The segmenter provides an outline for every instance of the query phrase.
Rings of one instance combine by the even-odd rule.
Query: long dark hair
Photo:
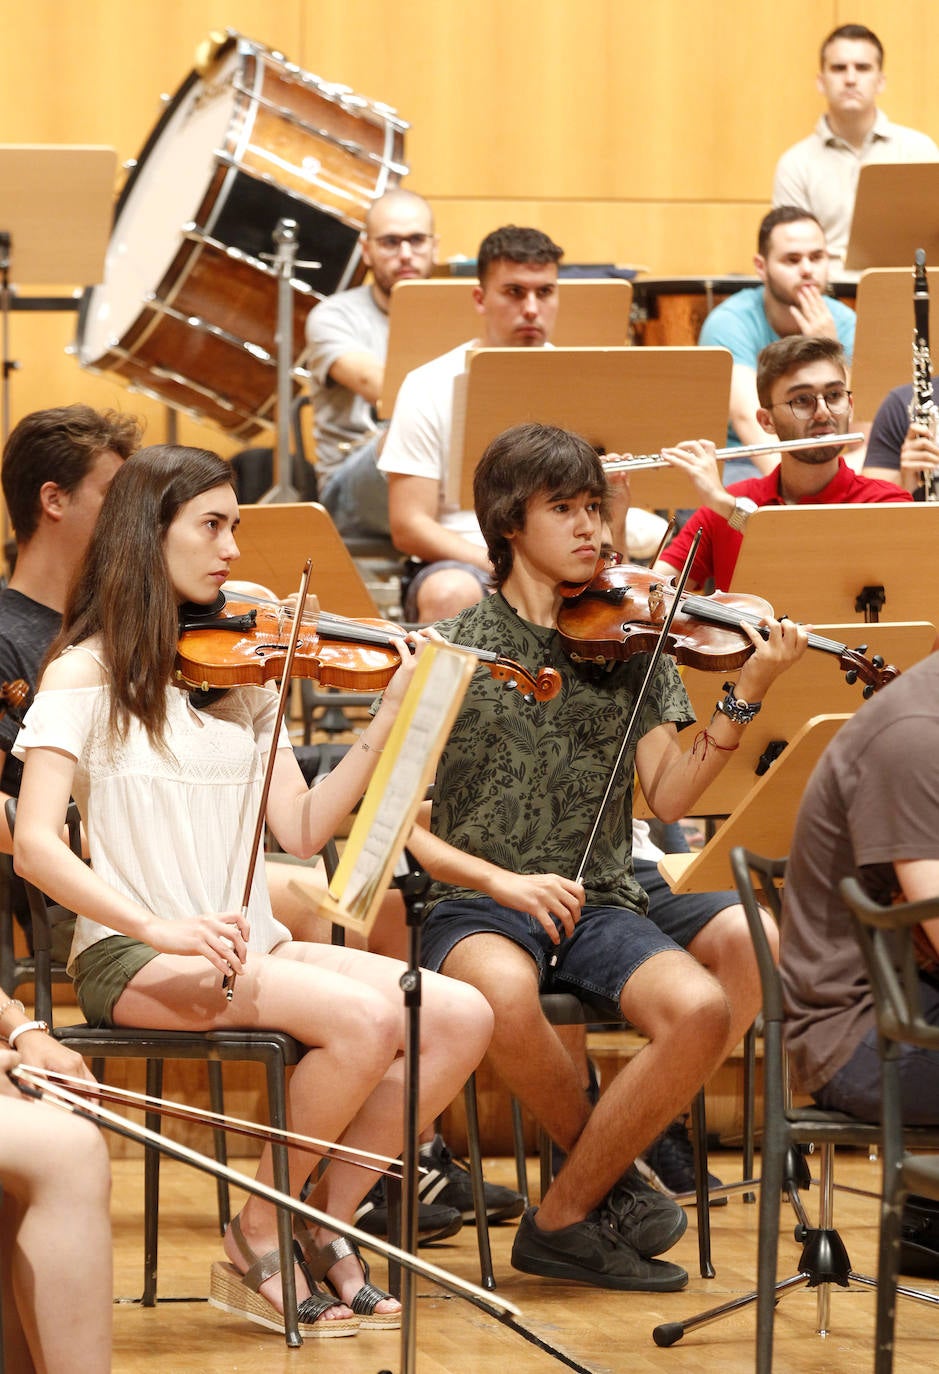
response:
[[[166,719],[166,687],[171,680],[178,642],[178,608],[163,549],[166,533],[183,505],[214,487],[233,483],[230,466],[211,450],[157,444],[140,450],[123,464],[109,487],[87,552],[65,608],[62,631],[50,650],[50,659],[67,647],[99,635],[111,680],[110,728],[117,736],[124,736],[132,716],[140,720],[154,744],[161,746]]]

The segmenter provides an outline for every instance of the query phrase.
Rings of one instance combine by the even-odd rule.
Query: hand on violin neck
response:
[[[808,647],[808,628],[783,616],[783,620],[765,619],[758,629],[743,621],[740,627],[754,645],[755,651],[741,668],[737,684],[737,697],[752,704],[760,701],[776,679],[802,657]]]

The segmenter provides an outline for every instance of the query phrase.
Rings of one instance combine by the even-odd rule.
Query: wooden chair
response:
[[[103,1028],[82,1024],[54,1028],[56,1038],[85,1056],[99,1060],[111,1058],[146,1060],[146,1095],[156,1097],[162,1096],[163,1066],[167,1060],[199,1060],[207,1063],[212,1111],[221,1113],[223,1105],[221,1063],[231,1061],[260,1063],[265,1071],[270,1125],[276,1129],[287,1129],[286,1070],[297,1063],[303,1050],[297,1041],[282,1032],[261,1030],[167,1031],[118,1027]],[[26,882],[32,925],[35,959],[35,1016],[53,1026],[50,966],[51,932],[54,919],[74,919],[74,913],[52,904],[37,886]],[[147,1147],[145,1154],[145,1197],[143,1306],[154,1306],[157,1299],[158,1224],[160,1151]],[[284,1304],[285,1339],[289,1347],[301,1346],[295,1285],[292,1217],[287,1210],[278,1210],[278,1232]],[[274,1187],[290,1194],[287,1148],[280,1142],[272,1145]],[[69,839],[74,852],[81,854],[80,821],[74,802],[68,808]],[[230,1213],[226,1183],[218,1182],[220,1227],[224,1232]],[[216,1158],[225,1163],[226,1153],[224,1131],[214,1131]],[[16,826],[16,800],[8,799],[5,806],[11,834]],[[161,1130],[161,1117],[148,1111],[144,1124],[156,1133]]]
[[[893,1365],[896,1300],[897,1294],[939,1306],[939,1295],[898,1286],[902,1209],[908,1194],[913,1193],[939,1200],[939,1156],[910,1152],[910,1131],[904,1127],[899,1065],[904,1046],[912,1046],[939,1055],[939,1026],[927,1022],[923,1014],[920,975],[913,941],[914,928],[926,920],[939,918],[939,897],[885,908],[869,898],[854,876],[841,881],[840,892],[851,911],[870,980],[876,1012],[882,1075],[882,1122],[880,1130],[882,1177],[874,1374],[890,1374]],[[934,1107],[939,1118],[939,1102]]]

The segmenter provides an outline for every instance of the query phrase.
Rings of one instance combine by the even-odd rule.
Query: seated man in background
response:
[[[558,265],[564,251],[539,229],[509,225],[491,232],[481,243],[477,257],[478,284],[474,289],[474,302],[481,319],[481,338],[466,342],[409,373],[400,389],[378,468],[388,475],[391,531],[396,548],[424,563],[408,587],[404,619],[426,623],[447,617],[478,601],[491,587],[491,567],[476,515],[449,502],[444,494],[452,431],[454,381],[466,370],[468,353],[478,347],[548,348],[558,312]],[[665,524],[645,511],[630,511],[630,536],[640,535],[654,552]]]
[[[933,377],[931,391],[912,418],[913,385],[908,384],[893,388],[879,405],[870,433],[863,470],[866,476],[895,483],[914,494],[914,499],[921,499],[924,485],[924,474],[929,474],[931,481],[939,481],[939,448],[936,431],[939,414],[939,394]]]
[[[773,205],[801,205],[817,217],[825,235],[834,270],[841,269],[847,247],[861,166],[871,163],[933,162],[939,159],[939,149],[929,135],[892,123],[875,104],[885,85],[882,43],[870,29],[858,24],[844,24],[830,33],[821,46],[817,88],[827,101],[826,111],[820,116],[813,133],[784,152],[777,165],[773,188]]]
[[[756,416],[759,405],[756,371],[759,351],[779,338],[793,335],[820,336],[841,342],[850,365],[854,342],[856,318],[853,309],[827,296],[829,281],[828,254],[823,230],[814,215],[796,205],[785,205],[771,211],[761,222],[754,265],[764,285],[740,290],[721,303],[705,319],[698,341],[700,345],[727,347],[733,357],[728,442],[730,447],[767,442],[767,433]],[[725,460],[724,479],[727,483],[770,472],[778,460],[775,454]]]
[[[377,422],[375,407],[381,395],[388,343],[391,290],[397,281],[429,278],[434,265],[437,245],[430,205],[414,192],[397,187],[376,200],[368,211],[362,242],[363,261],[371,268],[372,281],[322,300],[308,315],[306,325],[320,499],[333,518],[341,535],[388,534],[387,484],[376,468],[378,449],[386,428]]]
[[[933,897],[939,889],[939,719],[935,707],[939,685],[939,656],[932,653],[859,708],[828,746],[808,781],[799,810],[788,862],[782,915],[780,968],[783,981],[787,1045],[795,1089],[811,1094],[819,1105],[873,1123],[881,1118],[880,1063],[872,992],[850,914],[838,893],[841,878],[856,875],[874,900],[883,904]],[[939,1123],[939,1054],[905,1046],[899,1062],[902,1119],[910,1125]],[[900,1264],[902,1272],[939,1276],[939,1204],[911,1195],[904,1206]],[[939,1025],[939,981],[936,976],[937,936],[930,923],[921,929],[923,952],[920,985],[926,1021]]]
[[[851,392],[847,389],[847,364],[840,343],[829,338],[806,337],[800,334],[773,342],[760,352],[756,382],[760,403],[755,418],[761,428],[777,436],[781,446],[779,463],[768,475],[723,486],[714,453],[714,445],[707,440],[689,441],[661,452],[670,464],[688,473],[703,504],[655,562],[655,570],[670,575],[682,568],[697,529],[704,530],[688,583],[698,589],[713,579],[716,590],[729,590],[749,516],[762,506],[841,504],[909,501],[910,495],[894,484],[855,474],[836,445],[787,452],[786,441],[847,434],[852,418]]]

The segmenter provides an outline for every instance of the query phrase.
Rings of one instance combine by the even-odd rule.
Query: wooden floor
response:
[[[690,1283],[684,1293],[663,1295],[616,1294],[538,1279],[514,1272],[508,1263],[514,1225],[492,1228],[494,1259],[500,1290],[523,1310],[522,1322],[513,1330],[464,1301],[449,1297],[420,1281],[416,1321],[416,1368],[419,1374],[464,1374],[481,1371],[541,1374],[569,1370],[600,1374],[642,1374],[652,1370],[676,1374],[751,1374],[754,1364],[755,1307],[698,1330],[670,1349],[656,1348],[651,1333],[657,1323],[683,1319],[751,1290],[755,1279],[756,1209],[737,1198],[711,1212],[716,1278],[706,1282],[697,1276],[694,1211],[685,1237],[668,1255],[689,1269]],[[160,1219],[160,1301],[155,1309],[143,1310],[138,1301],[142,1270],[142,1166],[138,1159],[114,1161],[115,1307],[114,1374],[251,1371],[266,1374],[311,1367],[332,1374],[375,1374],[402,1371],[400,1333],[375,1332],[346,1339],[307,1341],[299,1351],[288,1351],[279,1337],[207,1306],[209,1266],[220,1254],[214,1210],[214,1181],[173,1162],[164,1162]],[[859,1374],[873,1367],[874,1292],[833,1290],[831,1333],[824,1341],[815,1334],[815,1295],[802,1289],[787,1296],[777,1311],[774,1369],[784,1374]],[[936,1370],[937,1311],[909,1302],[899,1305],[896,1374],[918,1374]],[[877,1234],[876,1202],[838,1188],[835,1217],[856,1271],[874,1272]],[[468,1227],[451,1241],[422,1251],[428,1259],[478,1282],[474,1231]],[[877,1188],[879,1167],[860,1154],[842,1151],[837,1161],[837,1183],[864,1189]],[[794,1218],[787,1204],[781,1212],[780,1277],[794,1273],[800,1250],[793,1239]],[[737,1156],[712,1155],[712,1168],[727,1181],[740,1176]],[[487,1176],[510,1184],[507,1161],[487,1161]],[[807,1195],[811,1215],[815,1215],[815,1189]]]

